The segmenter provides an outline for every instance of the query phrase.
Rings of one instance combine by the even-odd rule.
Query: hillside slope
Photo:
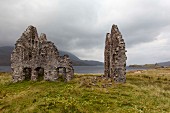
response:
[[[83,60],[79,59],[78,57],[73,54],[69,52],[59,50],[60,56],[62,56],[66,54],[69,55],[70,58],[73,63],[74,66],[94,66],[103,65],[103,63],[98,61],[95,61],[91,60],[93,61]],[[10,64],[10,59],[12,51],[14,48],[15,47],[9,46],[3,46],[5,47],[0,47],[0,65],[3,66],[9,66]]]

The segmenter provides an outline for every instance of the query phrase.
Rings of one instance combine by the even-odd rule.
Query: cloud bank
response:
[[[126,43],[128,60],[128,64],[136,64],[153,63],[170,60],[170,54],[169,50],[170,46],[170,32],[169,34],[170,26],[170,0],[151,0],[147,1],[141,0],[78,0],[37,0],[6,0],[4,1],[0,1],[0,46],[14,45],[15,41],[20,37],[22,32],[30,25],[37,27],[39,33],[43,32],[47,34],[48,39],[54,42],[57,47],[61,50],[69,51],[73,53],[82,59],[87,59],[103,61],[104,56],[103,54],[104,50],[105,36],[107,32],[110,32],[112,24],[117,24],[124,38]]]

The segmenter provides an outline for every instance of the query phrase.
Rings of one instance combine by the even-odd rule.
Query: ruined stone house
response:
[[[36,28],[32,26],[29,26],[19,39],[17,41],[15,45],[15,49],[13,51],[11,55],[11,63],[12,73],[13,71],[12,77],[14,82],[22,81],[26,79],[35,81],[39,79],[49,80],[50,81],[54,81],[58,79],[61,72],[61,74],[66,82],[72,79],[74,74],[74,70],[71,62],[68,55],[60,56],[58,51],[55,45],[51,41],[47,41],[46,35],[45,34],[41,34],[39,38]]]
[[[105,59],[104,60],[105,65],[104,63],[105,67],[104,65],[105,68],[104,73],[105,77],[111,78],[114,79],[115,82],[120,82],[124,83],[126,80],[126,62],[127,58],[125,52],[126,54],[125,45],[124,39],[123,39],[121,34],[117,26],[115,25],[113,25],[111,31],[111,33],[107,33],[106,35],[105,48],[104,55]]]

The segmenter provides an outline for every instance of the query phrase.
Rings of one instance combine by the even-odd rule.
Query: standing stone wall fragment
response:
[[[125,52],[126,54],[125,45],[124,39],[123,39],[121,34],[117,26],[115,25],[113,25],[111,31],[111,33],[107,33],[106,36],[105,45],[104,58],[104,62],[105,68],[104,73],[105,77],[112,78],[113,78],[115,82],[119,82],[124,83],[126,82],[126,62],[127,58]]]
[[[57,47],[52,42],[47,40],[46,35],[42,33],[39,38],[36,28],[33,26],[29,26],[19,39],[17,41],[15,45],[15,47],[11,55],[11,66],[13,74],[12,73],[13,82],[16,82],[26,80],[24,79],[36,81],[40,78],[42,77],[45,80],[54,81],[58,79],[59,77],[60,72],[58,72],[58,68],[62,68],[63,70],[63,74],[65,81],[69,81],[73,78],[74,72],[74,70],[70,59],[68,55],[63,56],[59,56],[59,53]]]

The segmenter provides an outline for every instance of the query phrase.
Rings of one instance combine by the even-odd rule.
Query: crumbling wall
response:
[[[121,34],[117,26],[115,25],[113,25],[111,31],[111,33],[107,33],[106,35],[105,46],[104,57],[105,63],[104,61],[105,65],[105,68],[104,73],[105,77],[112,78],[113,78],[115,82],[122,82],[122,83],[126,82],[126,60],[127,58],[125,52],[126,54],[125,45],[124,39],[123,39]]]
[[[22,81],[26,79],[31,79],[29,80],[37,81],[40,74],[40,73],[43,74],[43,79],[45,80],[54,81],[58,79],[59,74],[57,70],[59,67],[63,67],[65,69],[70,71],[65,71],[65,81],[68,81],[72,79],[74,74],[74,70],[71,62],[68,55],[62,56],[64,57],[59,56],[59,53],[56,47],[52,42],[49,41],[48,42],[45,34],[41,34],[39,38],[38,35],[36,28],[32,26],[29,26],[19,39],[17,41],[15,45],[15,49],[14,49],[12,54],[11,55],[11,66],[13,73],[12,77],[14,82]]]

